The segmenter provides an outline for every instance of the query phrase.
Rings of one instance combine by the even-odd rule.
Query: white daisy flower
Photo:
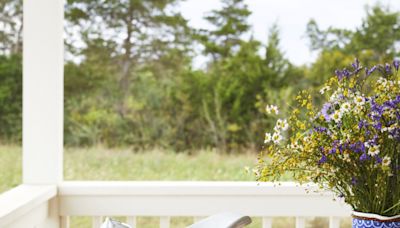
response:
[[[346,102],[342,104],[340,108],[340,111],[343,113],[349,112],[351,109],[351,104],[348,102]]]
[[[272,136],[272,140],[275,144],[279,144],[280,142],[283,138],[278,132],[275,132]]]
[[[379,152],[379,145],[374,145],[376,146],[373,146],[368,149],[368,153],[370,156],[374,156],[379,154],[380,150]]]
[[[360,114],[363,110],[363,106],[355,106],[354,110],[356,114]]]
[[[382,160],[382,165],[385,166],[389,166],[391,164],[391,160],[389,156],[385,156]]]
[[[338,110],[337,110],[331,115],[331,119],[335,121],[336,123],[340,121],[342,117],[342,113]]]
[[[365,98],[362,96],[359,95],[355,97],[354,101],[357,106],[361,106],[365,104]]]
[[[331,89],[330,86],[324,86],[324,87],[320,89],[320,93],[323,94]]]
[[[266,109],[267,114],[272,114],[270,113],[275,114],[279,114],[279,111],[277,106],[273,105],[268,105],[267,104]]]
[[[288,129],[289,125],[286,119],[282,120],[283,119],[278,119],[275,128],[276,126],[277,131],[281,130],[286,131]]]
[[[271,142],[272,138],[272,137],[271,133],[265,133],[265,138],[264,143],[268,143]]]
[[[385,166],[389,166],[391,164],[391,160],[389,156],[384,156],[386,157],[383,157],[382,161],[382,165]]]
[[[286,119],[284,121],[283,119],[282,126],[282,130],[286,131],[289,127],[289,125]]]

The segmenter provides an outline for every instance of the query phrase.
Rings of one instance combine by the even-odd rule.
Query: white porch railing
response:
[[[351,209],[341,202],[333,200],[333,195],[327,192],[315,193],[316,187],[298,187],[293,183],[284,183],[280,186],[274,187],[271,183],[237,182],[63,182],[58,187],[58,195],[55,199],[55,187],[47,186],[21,186],[1,196],[0,201],[0,227],[35,227],[58,227],[69,228],[69,216],[92,216],[93,226],[98,228],[101,223],[103,216],[126,216],[129,224],[136,228],[136,216],[151,216],[160,218],[160,228],[168,228],[170,224],[170,217],[185,216],[199,218],[222,212],[236,212],[253,217],[262,217],[262,228],[270,228],[273,218],[279,216],[296,217],[296,228],[305,227],[305,218],[317,216],[329,218],[329,228],[339,228],[339,218],[349,216]],[[51,216],[44,216],[45,209],[50,214],[58,213],[61,217],[59,226],[51,226],[48,221]],[[20,202],[14,206],[4,209],[1,205],[11,198],[20,196]],[[51,208],[52,202],[57,198],[58,208]],[[19,226],[19,221],[23,221],[25,226]],[[40,213],[34,208],[39,208],[43,211]]]
[[[21,185],[13,189],[0,195],[0,228],[7,228],[33,227],[44,228],[57,227],[58,214],[57,201],[56,197],[57,193],[57,187],[48,185],[39,186],[29,185]]]

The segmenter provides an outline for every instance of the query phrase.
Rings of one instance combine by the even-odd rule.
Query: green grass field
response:
[[[102,147],[100,147],[86,149],[80,148],[66,148],[64,154],[64,178],[67,180],[170,180],[215,181],[219,180],[224,181],[254,181],[254,175],[245,171],[245,166],[252,167],[256,164],[256,159],[257,155],[254,153],[236,154],[223,154],[212,151],[200,151],[192,154],[182,153],[175,153],[171,151],[153,150],[145,152],[134,152],[128,149],[106,149]],[[21,183],[21,148],[17,146],[6,146],[4,145],[0,147],[0,193],[18,185]],[[138,217],[138,227],[143,228],[154,228],[158,227],[158,218],[152,218]],[[90,218],[83,217],[73,218],[71,224],[73,228],[90,228]],[[273,227],[294,227],[294,218],[279,218],[274,220]],[[192,218],[173,218],[171,224],[171,228],[180,228],[190,224],[193,222]],[[319,218],[308,220],[308,227],[318,228],[328,227],[328,223],[327,219]],[[261,227],[261,220],[256,218],[249,228]],[[342,227],[350,227],[347,219]]]

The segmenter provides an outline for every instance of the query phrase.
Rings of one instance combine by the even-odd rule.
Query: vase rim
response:
[[[376,214],[370,213],[366,213],[354,211],[352,213],[353,217],[358,217],[358,218],[374,220],[385,221],[391,221],[395,220],[395,221],[399,220],[400,222],[400,215],[390,216],[384,216]]]

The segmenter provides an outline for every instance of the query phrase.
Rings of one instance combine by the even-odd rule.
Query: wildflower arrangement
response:
[[[299,104],[292,108],[291,114],[288,119],[278,119],[273,130],[265,134],[265,148],[260,154],[256,173],[258,181],[277,181],[285,174],[289,173],[299,182],[314,182],[326,189],[333,191],[340,197],[344,197],[345,201],[356,211],[391,216],[400,214],[400,82],[398,75],[400,62],[395,60],[392,64],[378,65],[371,68],[364,68],[357,59],[350,68],[336,71],[334,76],[321,88],[319,96],[315,97],[306,91],[300,92],[296,99]],[[270,105],[266,109],[267,113],[280,118],[277,106]],[[321,105],[315,105],[318,100]]]

